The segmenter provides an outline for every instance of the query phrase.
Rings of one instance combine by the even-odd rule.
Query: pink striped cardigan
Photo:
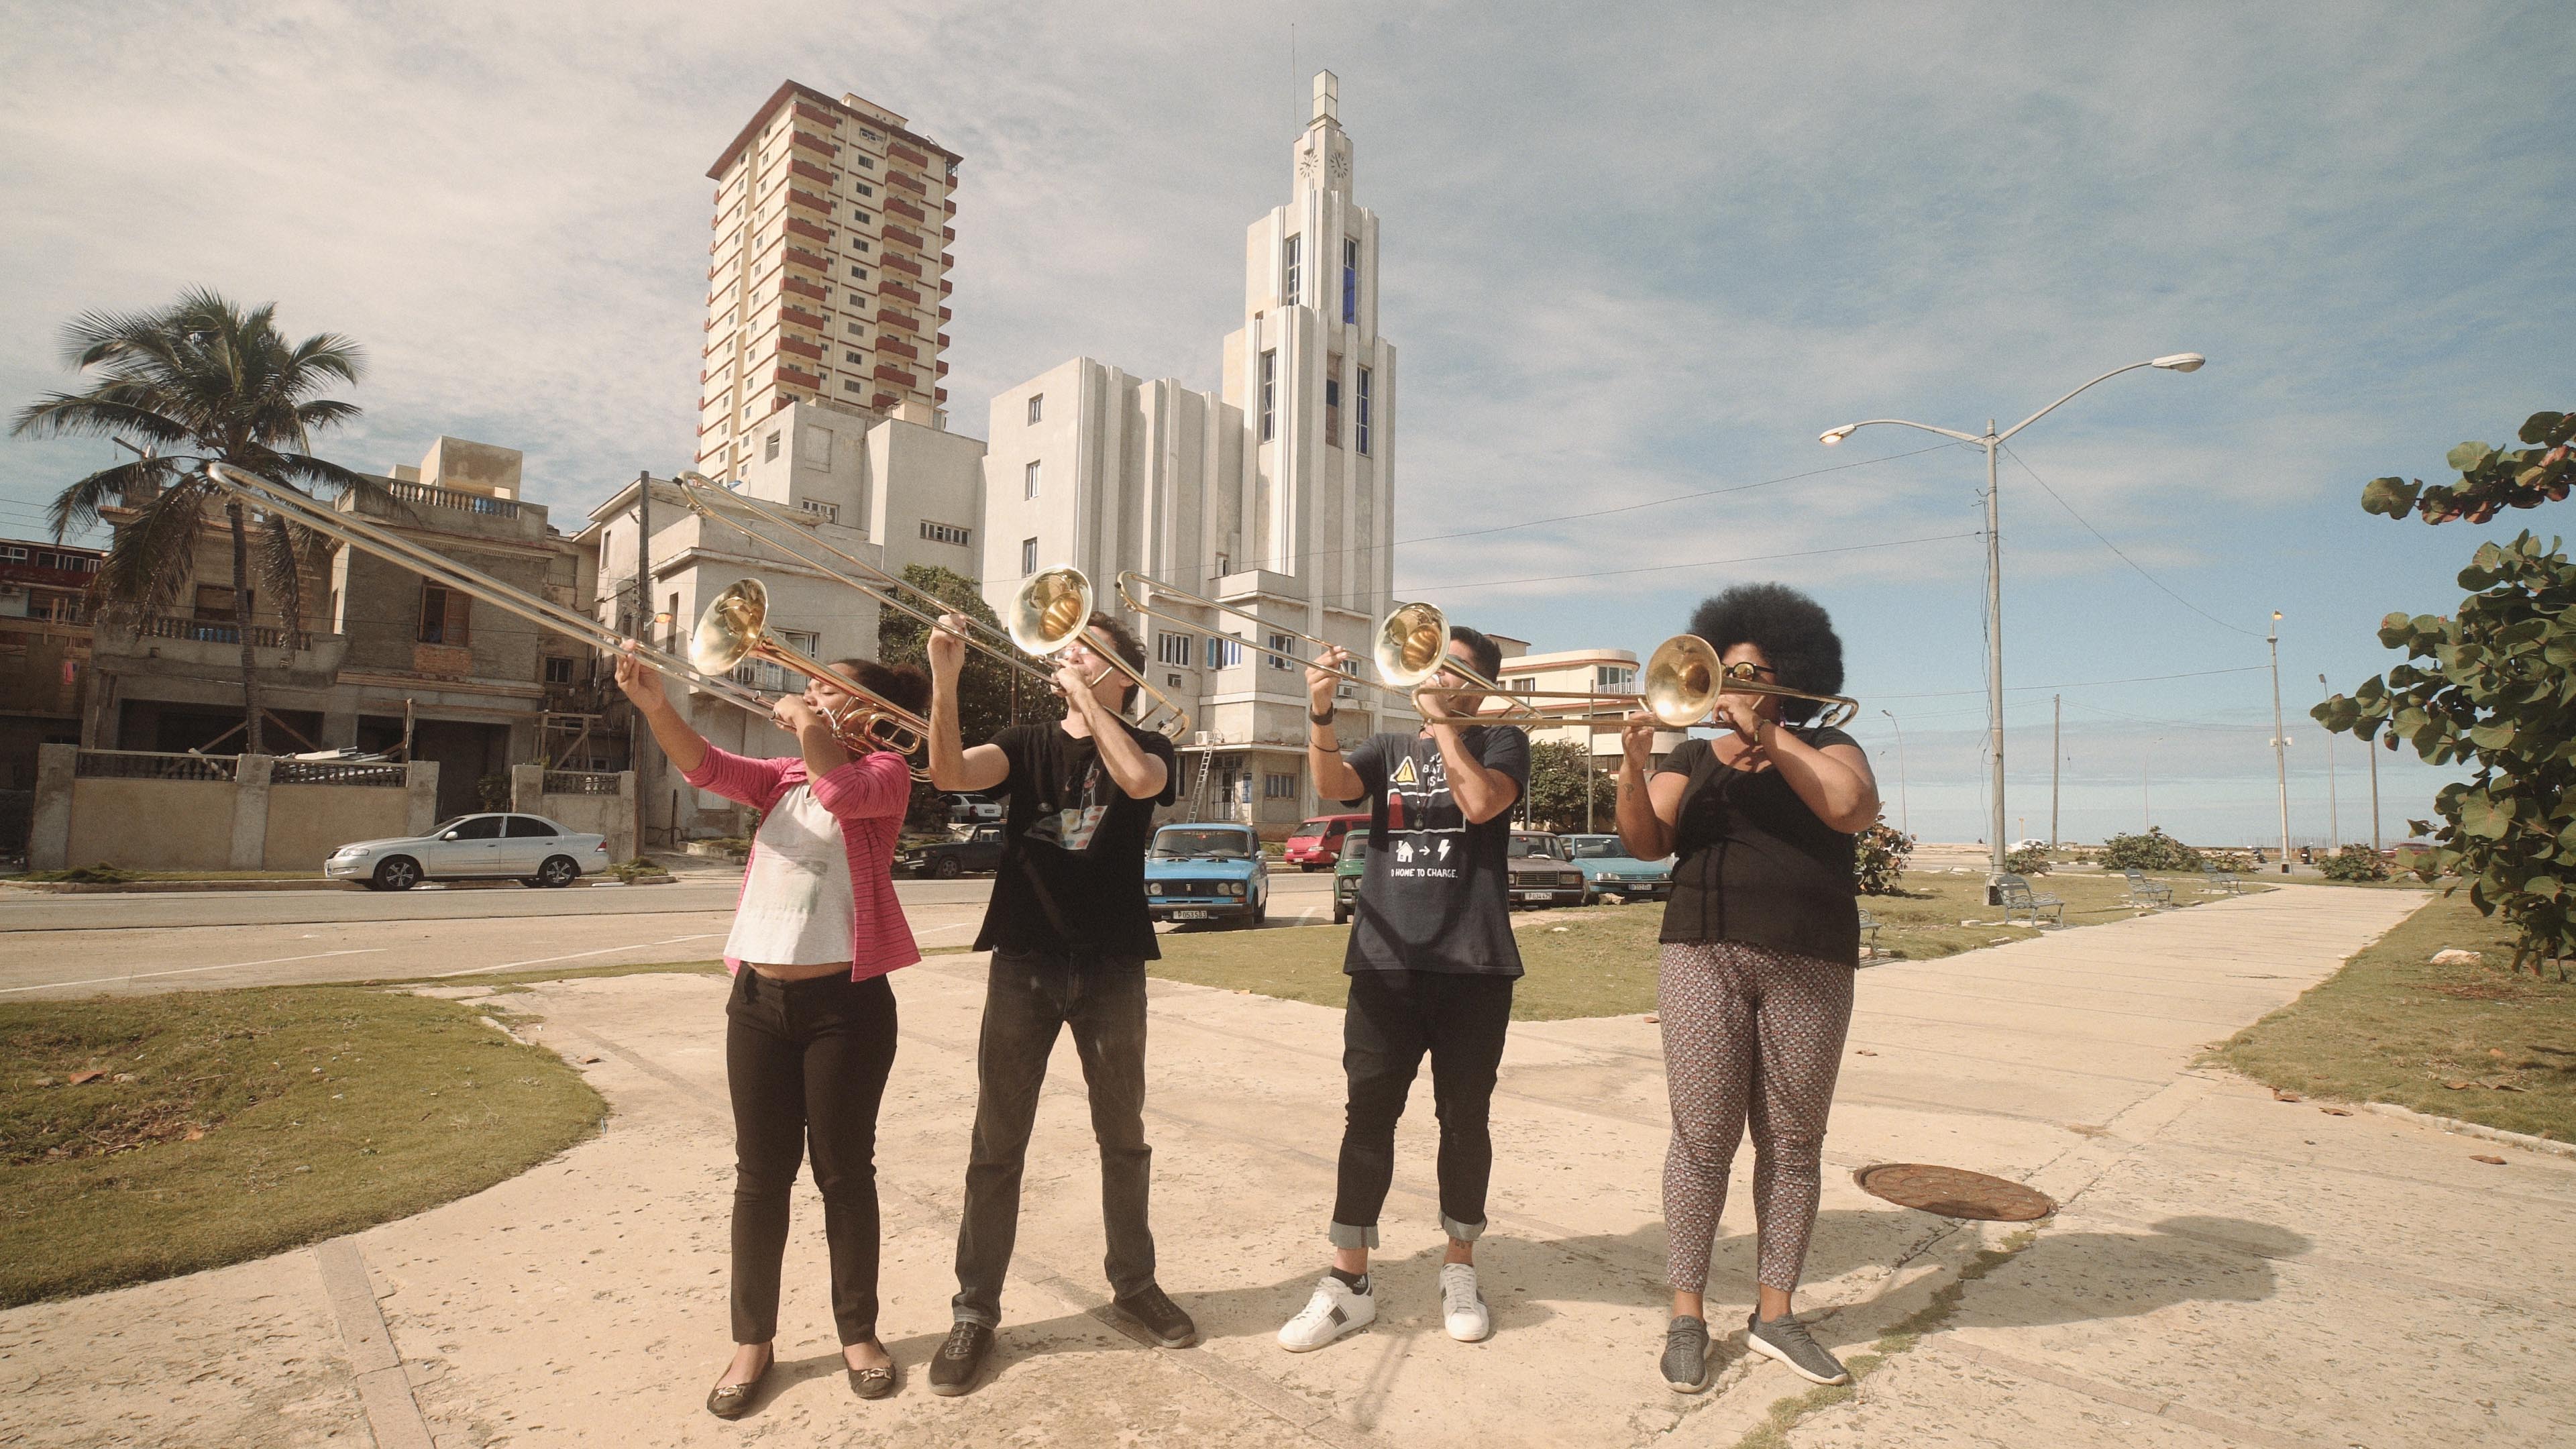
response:
[[[858,757],[809,784],[814,798],[838,821],[844,837],[854,898],[853,981],[885,975],[922,959],[896,897],[890,873],[900,825],[910,799],[911,779],[903,757],[880,750]],[[767,812],[796,785],[809,782],[806,764],[800,756],[756,760],[711,747],[698,768],[684,775],[689,784]],[[728,971],[739,972],[741,961],[728,956]]]

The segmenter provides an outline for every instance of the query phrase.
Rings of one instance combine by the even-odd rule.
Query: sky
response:
[[[2439,479],[2452,443],[2508,440],[2529,412],[2575,406],[2576,92],[2560,66],[2576,17],[2564,4],[1997,5],[1035,4],[896,7],[738,3],[15,4],[0,10],[0,396],[12,407],[67,385],[58,330],[81,311],[158,306],[194,285],[277,306],[289,333],[344,332],[366,349],[360,421],[323,439],[328,455],[371,470],[414,461],[441,432],[523,449],[527,494],[569,520],[644,467],[667,474],[691,459],[712,161],[781,79],[868,96],[962,156],[949,383],[955,428],[983,437],[988,398],[1076,354],[1209,388],[1240,309],[1242,228],[1284,199],[1313,70],[1337,71],[1358,199],[1382,217],[1381,327],[1396,347],[1397,590],[1539,649],[1654,646],[1724,585],[1773,579],[1809,590],[1833,612],[1891,819],[1934,841],[1986,835],[1983,452],[1904,428],[1870,427],[1828,451],[1817,434],[1868,417],[2007,427],[2099,373],[2173,351],[2208,355],[2199,373],[2128,372],[2066,403],[2009,445],[2000,487],[2008,832],[2047,838],[2053,773],[2061,839],[2092,841],[2150,823],[2195,842],[2279,840],[2266,626],[2277,608],[2291,835],[2369,837],[2365,752],[2306,720],[2307,707],[2398,661],[2374,637],[2385,612],[2447,612],[2478,540],[2572,528],[2569,506],[2440,530],[2361,515],[2359,487],[2380,473]],[[0,438],[0,535],[41,536],[44,500],[109,457],[100,443]],[[2397,839],[2444,778],[2406,752],[2379,756],[2383,832]]]

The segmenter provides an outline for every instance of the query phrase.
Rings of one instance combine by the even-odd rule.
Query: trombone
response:
[[[765,584],[747,577],[725,588],[702,612],[690,640],[689,659],[696,669],[722,677],[747,660],[760,660],[826,683],[853,697],[848,703],[822,712],[837,739],[849,746],[859,742],[910,757],[926,754],[930,723],[787,644],[768,626],[769,600]]]
[[[403,566],[428,580],[615,655],[626,651],[629,640],[597,619],[525,593],[354,515],[345,515],[307,495],[225,462],[201,459],[200,471],[219,488],[282,519]],[[731,633],[749,637],[740,652],[717,667],[711,651],[708,667],[638,642],[632,651],[640,661],[742,709],[774,720],[771,700],[723,673],[765,640],[766,590],[757,595],[759,611],[747,614],[738,607],[739,584],[722,595],[700,621],[692,646]],[[893,749],[910,754],[902,743],[906,730],[927,725],[898,706],[801,655],[780,649],[764,656],[822,679],[857,699],[832,721],[836,740],[854,751]],[[719,618],[729,599],[737,600],[733,611]]]
[[[1527,696],[1510,691],[1447,654],[1448,627],[1442,610],[1424,602],[1398,603],[1377,625],[1370,651],[1381,678],[1375,682],[1354,676],[1351,681],[1409,697],[1419,711],[1419,697],[1426,694],[1476,694],[1500,696],[1507,707],[1495,717],[1535,716],[1539,711],[1523,702]],[[1117,592],[1130,611],[1304,667],[1316,667],[1314,659],[1237,636],[1153,606],[1148,601],[1159,596],[1249,621],[1264,629],[1315,645],[1318,651],[1337,647],[1318,637],[1283,627],[1250,611],[1199,595],[1130,570],[1118,575]],[[1430,680],[1444,670],[1464,681],[1462,686],[1432,686]]]
[[[1749,663],[1724,666],[1716,649],[1698,636],[1683,633],[1663,641],[1647,659],[1639,692],[1523,691],[1515,697],[1532,700],[1558,700],[1611,705],[1620,713],[1643,708],[1670,729],[1686,729],[1707,722],[1721,693],[1755,694],[1817,702],[1829,706],[1816,721],[1824,727],[1839,728],[1855,716],[1860,705],[1851,697],[1803,691],[1757,679]],[[1612,717],[1597,709],[1576,715],[1601,730],[1601,720]]]
[[[698,472],[685,470],[673,479],[690,511],[726,527],[933,629],[946,629],[945,616],[958,613],[966,619],[965,642],[1050,691],[1056,686],[1052,672],[1030,661],[1050,658],[1078,642],[1086,642],[1106,663],[1093,684],[1115,670],[1140,688],[1151,702],[1138,721],[1140,727],[1162,714],[1172,719],[1156,731],[1175,738],[1189,732],[1190,712],[1125,662],[1106,642],[1091,638],[1092,587],[1080,570],[1068,567],[1041,571],[1024,583],[1012,602],[1010,627],[998,630],[917,585],[808,533],[798,521],[773,505],[726,488]],[[819,560],[817,553],[839,560],[847,569]],[[755,528],[745,517],[770,527]]]

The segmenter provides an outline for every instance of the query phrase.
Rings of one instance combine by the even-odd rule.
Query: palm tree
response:
[[[272,514],[251,520],[243,504],[167,453],[222,461],[280,482],[384,495],[382,483],[309,454],[311,434],[357,416],[357,405],[314,396],[333,381],[356,382],[364,365],[358,346],[339,334],[321,333],[292,344],[276,329],[274,303],[245,310],[211,290],[196,289],[163,310],[126,314],[87,312],[65,327],[64,363],[93,380],[87,393],[49,393],[17,413],[13,435],[106,437],[137,455],[68,484],[51,505],[55,538],[100,523],[103,509],[121,505],[132,511],[102,563],[93,589],[109,606],[133,614],[168,609],[192,575],[197,540],[209,506],[220,502],[230,532],[233,606],[243,680],[246,753],[264,753],[250,607],[253,573],[285,622],[291,646],[304,635],[300,566],[321,552],[321,538]]]

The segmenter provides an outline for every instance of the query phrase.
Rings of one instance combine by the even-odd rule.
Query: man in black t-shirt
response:
[[[1159,956],[1146,900],[1143,865],[1155,805],[1173,800],[1177,772],[1170,742],[1125,720],[1138,686],[1108,664],[1109,649],[1138,671],[1145,659],[1133,636],[1107,615],[1094,613],[1083,638],[1058,654],[1055,683],[1068,708],[1061,722],[1005,728],[990,743],[964,748],[957,713],[966,620],[952,615],[932,634],[931,782],[947,792],[1007,789],[1003,852],[976,949],[992,951],[978,1053],[978,1100],[958,1245],[954,1327],[929,1367],[933,1392],[954,1396],[973,1389],[998,1329],[1000,1294],[1014,1246],[1025,1155],[1049,1057],[1060,1029],[1070,1029],[1083,1065],[1102,1166],[1106,1264],[1116,1306],[1167,1348],[1195,1342],[1196,1326],[1158,1287],[1147,1208],[1151,1151],[1144,1136],[1145,961]]]
[[[1507,914],[1510,811],[1528,787],[1528,737],[1515,726],[1472,723],[1482,696],[1426,692],[1416,697],[1427,723],[1418,734],[1377,733],[1343,754],[1332,728],[1344,650],[1332,649],[1310,668],[1309,762],[1319,793],[1327,799],[1370,800],[1371,828],[1344,969],[1350,980],[1345,1019],[1346,1124],[1329,1235],[1335,1262],[1308,1302],[1278,1333],[1283,1348],[1316,1349],[1373,1320],[1377,1312],[1367,1262],[1392,1176],[1395,1127],[1423,1057],[1429,1054],[1440,1127],[1438,1170],[1442,1223],[1450,1241],[1440,1277],[1445,1327],[1459,1341],[1480,1341],[1492,1328],[1473,1262],[1473,1242],[1483,1231],[1492,1157],[1488,1114],[1521,963]],[[1500,668],[1499,648],[1477,631],[1453,627],[1447,653],[1489,681]],[[1437,690],[1465,682],[1446,669],[1429,681]]]

